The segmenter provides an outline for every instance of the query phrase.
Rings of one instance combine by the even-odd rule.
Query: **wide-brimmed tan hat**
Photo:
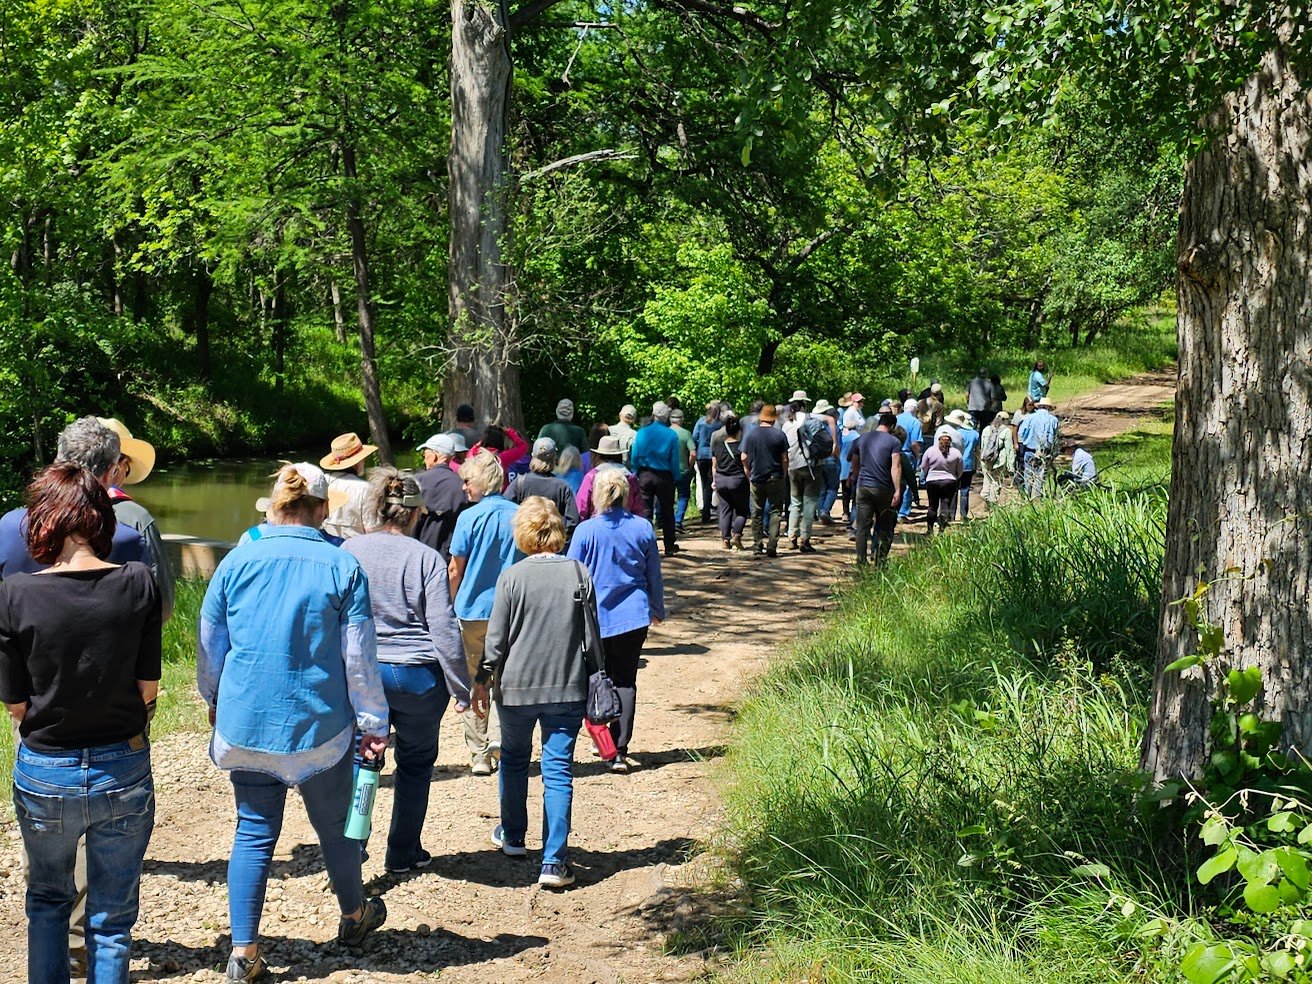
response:
[[[310,497],[328,501],[329,513],[335,512],[349,501],[350,495],[343,491],[329,489],[328,479],[321,469],[308,462],[303,462],[292,465],[306,483],[307,493]],[[261,512],[268,512],[272,503],[272,495],[277,493],[280,483],[280,478],[274,482],[272,494],[256,500],[256,509]]]
[[[597,447],[591,451],[592,456],[609,457],[621,457],[623,453],[619,437],[611,435],[605,435],[600,438]]]
[[[833,408],[826,398],[820,398],[815,404],[812,412],[818,415],[823,414]]]
[[[951,424],[958,427],[963,427],[974,428],[974,421],[966,412],[960,409],[954,409],[945,419],[947,423]]]
[[[762,423],[773,423],[778,419],[778,415],[774,406],[770,404],[766,404],[761,410],[759,414],[759,418]]]
[[[321,459],[320,465],[323,469],[332,471],[345,470],[351,468],[378,450],[376,446],[363,443],[356,433],[348,433],[339,436],[332,441],[330,453]]]
[[[1045,396],[1035,403],[1036,407],[1040,407],[1048,409],[1055,409],[1055,403]]]
[[[792,403],[799,402],[810,403],[811,401],[805,391],[799,389],[799,390],[794,391],[788,402]]]
[[[120,421],[115,418],[97,418],[100,423],[117,434],[120,441],[120,454],[129,460],[129,473],[123,480],[124,485],[132,485],[142,482],[152,471],[156,458],[156,452],[152,445],[145,441],[133,438],[127,427]]]

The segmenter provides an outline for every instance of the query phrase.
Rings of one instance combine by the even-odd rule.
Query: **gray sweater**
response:
[[[174,574],[157,523],[149,511],[132,499],[126,498],[113,501],[113,509],[118,522],[136,529],[142,536],[146,546],[146,562],[155,576],[161,599],[163,621],[168,622],[174,606],[175,590]]]
[[[450,694],[460,704],[469,705],[471,680],[451,599],[445,562],[436,550],[410,537],[376,531],[347,540],[341,547],[357,559],[366,575],[378,642],[378,662],[407,665],[440,664]]]
[[[587,700],[589,665],[597,666],[599,654],[585,654],[585,624],[582,603],[596,609],[595,594],[586,566],[555,553],[530,556],[506,569],[499,577],[478,680],[485,683],[499,677],[497,700],[504,705],[555,704]]]

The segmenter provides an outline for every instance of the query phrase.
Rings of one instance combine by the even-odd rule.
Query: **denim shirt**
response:
[[[220,563],[206,593],[200,617],[197,662],[198,690],[217,715],[210,751],[213,761],[222,769],[265,772],[293,786],[335,765],[352,746],[355,730],[378,737],[388,735],[388,711],[376,655],[376,640],[366,576],[355,557],[324,542],[318,531],[304,526],[269,526],[260,538],[237,547]]]

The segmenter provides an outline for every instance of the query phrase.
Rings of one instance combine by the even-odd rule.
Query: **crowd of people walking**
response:
[[[527,857],[529,769],[535,731],[540,734],[543,817],[538,885],[557,890],[575,882],[568,855],[576,741],[585,729],[609,771],[621,776],[634,768],[638,677],[649,630],[666,618],[663,563],[678,554],[691,512],[729,550],[776,558],[782,538],[800,554],[817,553],[817,527],[844,526],[859,566],[886,563],[899,523],[922,522],[930,533],[969,516],[976,475],[984,502],[1044,495],[1059,443],[1059,425],[1040,361],[1017,413],[1008,414],[1000,380],[982,369],[964,388],[965,409],[947,410],[940,382],[885,398],[868,414],[862,393],[845,393],[835,406],[798,389],[782,404],[756,399],[741,416],[727,402],[711,401],[689,430],[676,399],[656,401],[646,422],[632,404],[585,432],[567,398],[533,441],[499,423],[479,428],[474,407],[458,407],[455,428],[426,439],[417,472],[368,466],[377,449],[354,434],[340,435],[319,462],[286,463],[256,507],[263,515],[219,565],[207,588],[197,627],[197,685],[211,722],[210,758],[232,781],[236,823],[227,874],[232,949],[226,979],[254,981],[267,969],[259,933],[269,874],[290,788],[300,792],[341,913],[337,940],[358,947],[387,917],[382,898],[366,896],[361,871],[370,843],[346,835],[357,774],[395,756],[393,808],[381,848],[386,871],[401,874],[433,863],[422,839],[440,725],[448,704],[460,716],[473,776],[498,775],[500,815],[488,838],[507,857]],[[155,820],[149,733],[161,670],[161,629],[172,613],[173,579],[154,518],[123,489],[149,476],[155,451],[115,420],[86,417],[60,436],[58,462],[40,471],[27,490],[27,506],[0,517],[0,689],[19,738],[13,796],[25,852],[31,981],[126,981],[142,864]],[[1097,470],[1089,453],[1077,448],[1072,470],[1053,483],[1092,484]],[[590,695],[600,679],[614,688],[615,709],[596,721]]]

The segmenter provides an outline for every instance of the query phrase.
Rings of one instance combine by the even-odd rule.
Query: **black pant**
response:
[[[675,480],[673,474],[667,471],[658,471],[642,467],[637,473],[637,480],[647,516],[655,517],[654,502],[660,505],[660,520],[666,554],[674,553],[676,540],[676,530],[674,504],[675,500]]]
[[[940,528],[945,528],[953,518],[952,505],[958,491],[958,481],[954,479],[926,482],[929,503],[926,519],[928,532],[932,532],[936,521],[938,521]]]
[[[978,433],[982,434],[985,427],[989,426],[999,411],[987,410],[980,411],[969,411],[970,415],[974,420],[976,424],[976,429]]]
[[[714,490],[712,475],[712,459],[697,459],[700,495],[701,523],[705,525],[712,523],[712,494]]]
[[[645,626],[619,635],[604,638],[605,668],[616,688],[622,707],[620,719],[610,723],[609,728],[618,750],[622,754],[627,753],[632,737],[636,706],[636,679],[642,649],[650,628]]]
[[[734,535],[742,535],[750,513],[750,490],[745,476],[717,474],[715,488],[719,493],[718,514],[719,529],[722,539],[728,540]]]
[[[897,519],[897,510],[893,502],[893,489],[884,487],[857,487],[856,492],[856,550],[857,564],[867,564],[867,549],[873,526],[877,538],[876,561],[880,565],[886,561],[890,552]]]

